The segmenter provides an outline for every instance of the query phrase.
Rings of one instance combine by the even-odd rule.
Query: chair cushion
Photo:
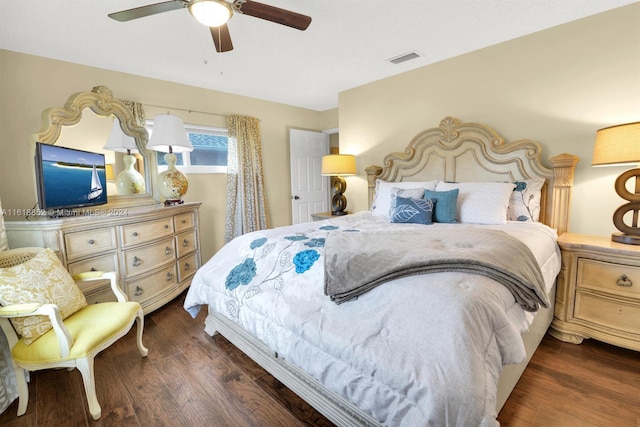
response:
[[[86,299],[54,252],[49,249],[41,249],[31,259],[11,267],[0,268],[0,304],[4,306],[14,304],[37,302],[43,304],[52,303],[58,305],[62,319],[66,318],[87,305]],[[51,329],[51,324],[47,316],[31,316],[11,319],[16,332],[24,339],[25,344],[30,344]]]
[[[95,354],[95,350],[107,343],[106,348],[111,343],[128,332],[132,325],[138,311],[141,307],[139,303],[130,301],[131,302],[107,302],[89,305],[65,319],[63,323],[74,340],[69,356],[65,358],[60,357],[58,341],[54,331],[50,330],[28,346],[22,338],[12,350],[12,356],[16,362],[24,365],[56,362],[86,357],[91,353]]]

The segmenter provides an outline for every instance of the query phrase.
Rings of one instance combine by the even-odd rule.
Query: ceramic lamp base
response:
[[[144,178],[133,166],[136,160],[133,155],[123,155],[123,161],[126,169],[119,173],[116,179],[117,194],[122,195],[142,194],[146,192]]]
[[[182,203],[182,196],[187,193],[188,185],[188,179],[184,174],[175,168],[176,156],[172,153],[164,155],[168,165],[168,169],[158,175],[156,185],[159,193],[165,200],[165,204],[177,204]]]

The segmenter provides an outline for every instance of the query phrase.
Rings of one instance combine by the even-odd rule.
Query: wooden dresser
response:
[[[181,205],[166,207],[157,205],[135,208],[111,209],[96,209],[84,215],[54,219],[43,217],[34,217],[30,220],[5,221],[10,248],[33,246],[50,248],[56,251],[71,274],[89,271],[117,271],[119,284],[131,300],[138,301],[146,314],[162,306],[174,298],[190,285],[192,277],[201,264],[199,232],[199,203],[185,203]],[[107,282],[98,282],[89,286],[79,283],[89,303],[111,300],[115,300]]]
[[[629,245],[612,242],[609,237],[593,236],[565,233],[558,240],[562,253],[562,270],[558,278],[555,311],[555,316],[549,331],[551,335],[563,341],[579,343],[585,338],[592,338],[631,349],[640,350],[640,246]]]

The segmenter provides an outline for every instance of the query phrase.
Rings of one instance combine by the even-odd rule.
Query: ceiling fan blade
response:
[[[312,18],[308,16],[276,7],[249,0],[244,1],[236,0],[234,3],[235,8],[243,14],[263,19],[300,30],[304,31],[310,25]]]
[[[120,22],[124,22],[156,14],[157,14],[187,7],[188,1],[178,0],[173,0],[139,7],[108,14],[109,17]]]
[[[210,27],[210,31],[216,48],[216,51],[220,53],[229,51],[233,50],[233,45],[231,39],[229,30],[227,24],[224,24],[218,27]]]

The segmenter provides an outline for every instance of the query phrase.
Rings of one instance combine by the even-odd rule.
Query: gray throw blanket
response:
[[[464,272],[480,274],[495,280],[509,289],[518,303],[527,311],[537,311],[540,305],[548,308],[549,302],[544,290],[544,283],[540,267],[531,251],[524,243],[502,231],[466,228],[459,233],[452,233],[451,229],[446,230],[430,229],[422,231],[398,231],[388,230],[371,232],[329,233],[325,243],[325,294],[338,304],[354,298],[381,284],[394,279],[411,275],[439,272]]]

